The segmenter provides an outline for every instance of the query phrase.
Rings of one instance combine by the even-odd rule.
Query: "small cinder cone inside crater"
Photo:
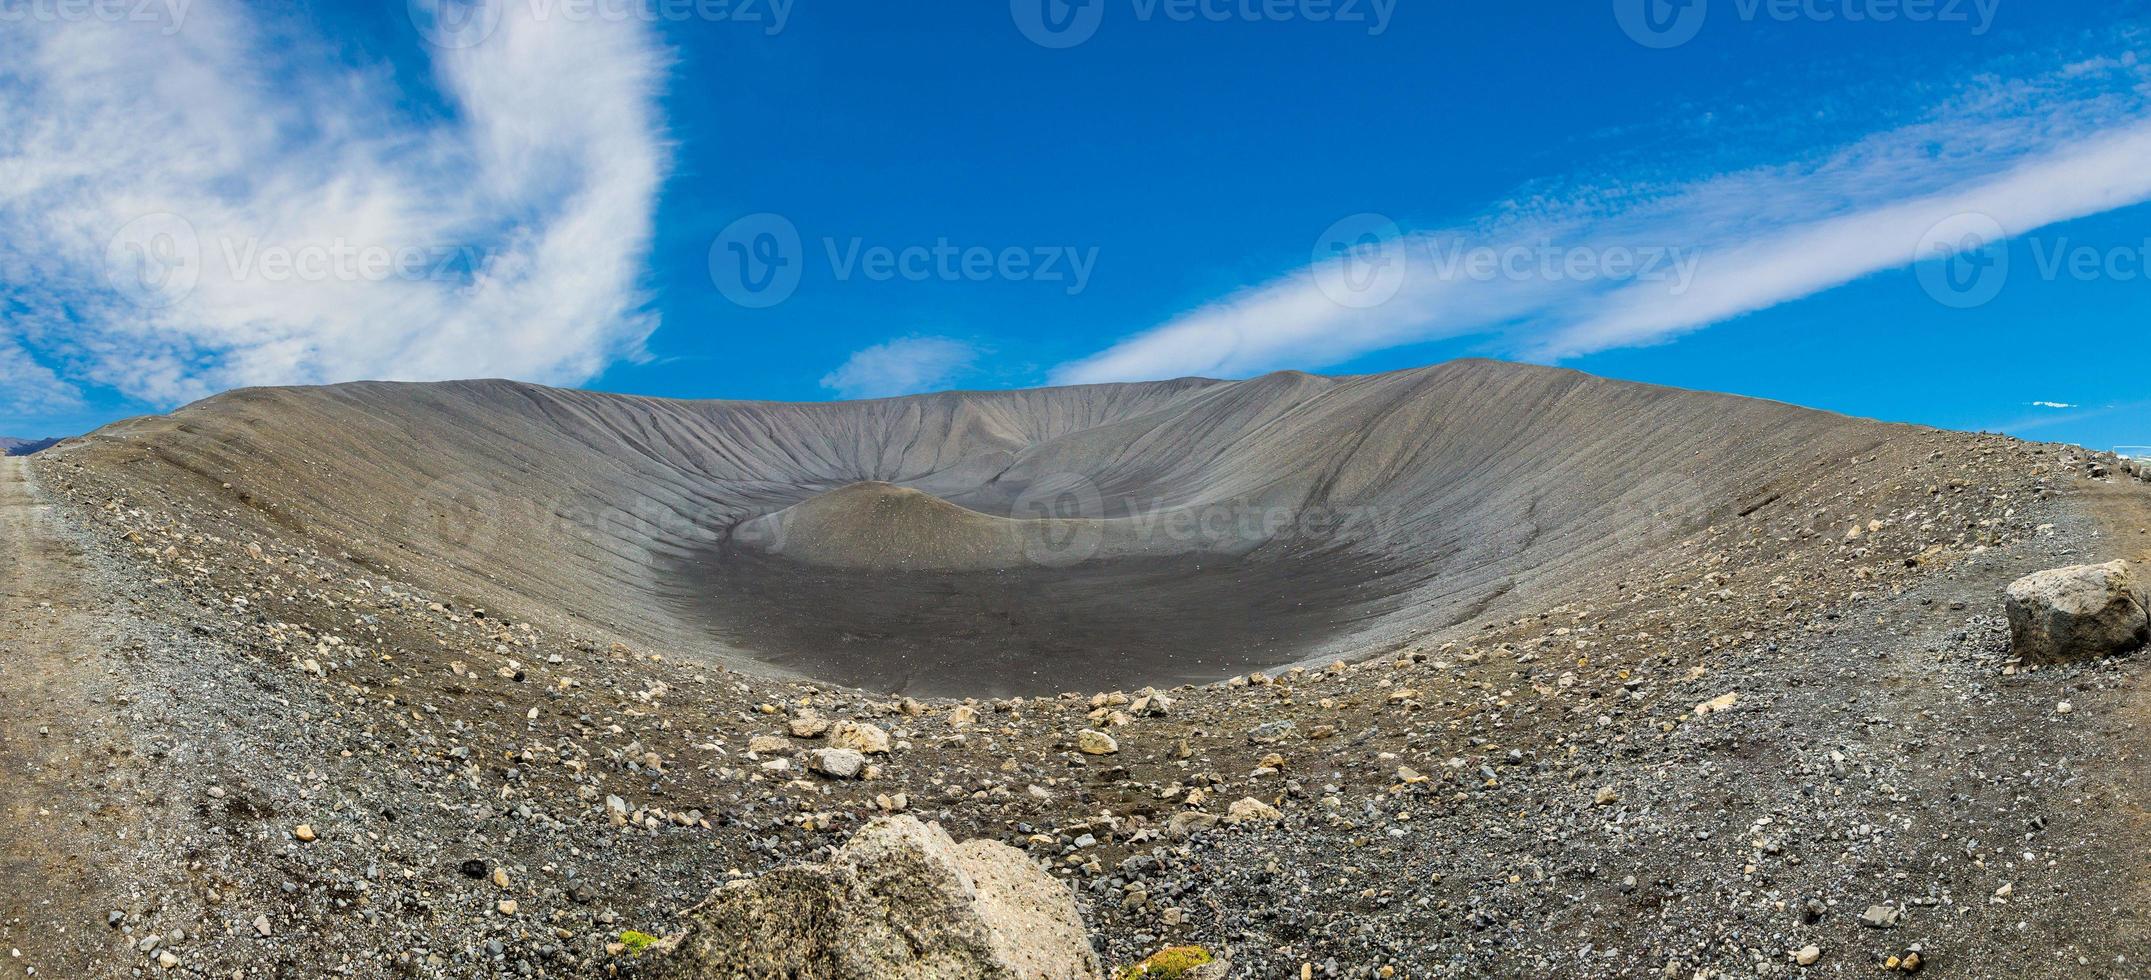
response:
[[[791,507],[742,524],[733,539],[742,545],[804,563],[834,567],[873,570],[972,570],[1013,567],[1025,561],[1025,536],[1041,532],[1043,523],[1013,520],[972,511],[925,492],[883,482],[860,482],[816,496]]]

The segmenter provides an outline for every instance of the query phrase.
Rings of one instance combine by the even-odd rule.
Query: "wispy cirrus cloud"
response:
[[[1536,191],[1437,231],[1405,231],[1378,214],[1349,217],[1319,237],[1308,266],[1185,314],[1052,372],[1060,383],[1167,378],[1186,375],[1244,376],[1284,367],[1321,368],[1397,345],[1483,335],[1494,350],[1527,359],[1557,361],[1613,348],[1651,344],[1939,255],[1959,245],[1959,224],[1985,233],[1987,242],[2151,199],[2151,66],[2126,53],[2049,58],[2041,71],[2018,77],[1984,76],[1964,82],[1916,122],[1876,132],[1801,159],[1704,174],[1615,182],[1571,180],[1565,192]]]
[[[2139,400],[2130,402],[2108,404],[2090,407],[2075,405],[2058,406],[2038,403],[2033,405],[2047,410],[1981,426],[1982,431],[1994,431],[2023,436],[2029,433],[2125,414],[2133,418],[2144,418],[2151,409],[2151,401]],[[2151,430],[2145,430],[2144,437],[2151,437]]]
[[[310,35],[299,14],[227,0],[191,0],[181,22],[66,19],[14,25],[0,36],[0,309],[0,345],[38,368],[0,374],[0,397],[22,402],[93,384],[160,407],[238,385],[495,376],[578,384],[639,347],[655,325],[639,286],[668,155],[656,102],[669,62],[649,26],[631,18],[538,17],[532,4],[492,4],[501,20],[473,44],[423,45],[442,111],[424,110],[388,65],[349,61],[350,49]]]
[[[884,398],[943,389],[976,363],[981,353],[974,345],[947,337],[910,336],[867,347],[852,354],[843,365],[821,378],[820,384],[846,398]]]

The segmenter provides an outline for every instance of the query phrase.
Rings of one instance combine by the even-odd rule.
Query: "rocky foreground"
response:
[[[15,889],[0,929],[10,968],[48,977],[661,976],[683,945],[710,941],[710,900],[813,867],[840,868],[877,817],[917,817],[955,841],[998,842],[1071,891],[1101,967],[1114,971],[1171,945],[1201,945],[1247,977],[2139,976],[2151,953],[2146,917],[2143,665],[2126,655],[2034,663],[2012,654],[2003,593],[2024,575],[2055,566],[2151,558],[2145,486],[2066,448],[1937,436],[1936,451],[1888,479],[1819,487],[1706,528],[1524,614],[1400,647],[1372,660],[1278,669],[1210,686],[985,700],[914,700],[737,673],[572,627],[544,626],[426,590],[250,511],[243,482],[206,497],[132,486],[59,450],[35,458],[33,490],[58,508],[33,528],[70,556],[72,585],[42,578],[9,586],[8,643],[75,644],[64,663],[96,687],[62,713],[25,700],[15,668],[0,761],[39,772],[38,806],[12,808],[1,825]]]

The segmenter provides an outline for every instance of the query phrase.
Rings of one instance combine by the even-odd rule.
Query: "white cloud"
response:
[[[945,337],[914,336],[889,341],[857,351],[841,366],[821,379],[820,384],[846,398],[881,398],[912,394],[944,388],[977,361],[980,352],[972,345]]]
[[[0,328],[0,339],[31,351],[67,385],[96,384],[163,406],[238,385],[498,376],[572,385],[639,351],[655,324],[639,286],[668,155],[655,102],[669,63],[647,24],[627,19],[539,17],[533,4],[495,4],[504,17],[487,40],[460,50],[427,49],[443,110],[423,110],[386,65],[337,66],[349,50],[309,39],[295,15],[227,0],[193,0],[181,24],[84,21],[14,25],[0,36],[0,302],[21,312]]]
[[[33,359],[18,345],[0,337],[0,416],[32,417],[73,410],[82,404],[80,389],[59,378],[53,371]]]
[[[1186,314],[1052,372],[1059,383],[1152,379],[1189,375],[1244,376],[1284,367],[1322,368],[1388,347],[1467,336],[1488,336],[1494,348],[1549,362],[1617,347],[1648,344],[1849,283],[1874,273],[1911,266],[1929,234],[1945,221],[1983,215],[2008,235],[2151,200],[2151,120],[2147,67],[2127,58],[2098,63],[2077,60],[2035,78],[1971,82],[1921,122],[1873,134],[1817,158],[1671,181],[1580,185],[1564,195],[1534,192],[1446,230],[1405,234],[1369,222],[1347,223],[1319,240],[1307,267]]]
[[[1555,359],[1655,341],[1842,285],[1874,273],[1912,265],[1923,240],[1939,226],[1969,214],[1990,220],[2012,237],[2049,225],[2151,200],[2151,122],[2138,124],[2050,148],[1996,176],[1971,181],[1930,194],[1782,229],[1751,240],[1718,246],[1707,254],[1708,271],[1693,289],[1674,296],[1625,289],[1605,298],[1593,314],[1558,330],[1532,348],[1533,355]]]
[[[2031,406],[2052,409],[2071,409],[2079,407],[2075,404],[2056,401],[2047,401],[2043,400],[2029,403]]]

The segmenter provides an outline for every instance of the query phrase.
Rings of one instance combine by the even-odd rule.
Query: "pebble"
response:
[[[1876,929],[1887,929],[1896,927],[1900,922],[1902,914],[1899,910],[1891,906],[1876,904],[1868,907],[1859,919],[1862,925]]]
[[[811,771],[837,779],[854,779],[861,775],[866,765],[866,758],[863,753],[850,749],[815,749],[807,753],[808,767]]]

